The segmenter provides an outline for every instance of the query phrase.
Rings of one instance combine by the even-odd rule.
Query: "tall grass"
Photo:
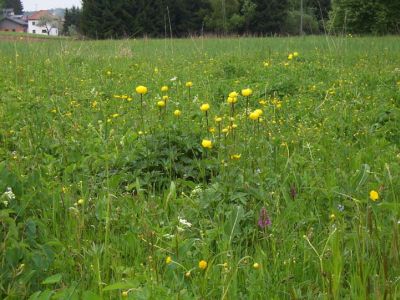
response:
[[[400,149],[400,43],[397,37],[366,38],[343,37],[326,40],[323,36],[294,38],[248,38],[172,40],[166,45],[163,40],[86,41],[52,40],[34,44],[21,40],[1,42],[0,47],[0,242],[0,296],[6,299],[105,299],[129,298],[134,299],[365,299],[399,299]],[[246,97],[239,96],[231,120],[232,108],[227,101],[228,93],[250,87],[254,92],[248,99],[249,110],[262,109],[262,117],[255,121],[246,117]],[[147,86],[149,92],[143,96],[143,109],[135,87],[139,85]],[[259,226],[259,218],[263,223],[262,207],[266,210],[271,224]],[[165,107],[156,106],[164,94],[170,96]],[[199,106],[204,103],[211,104],[206,118]],[[203,138],[212,141],[211,149],[201,147]],[[369,195],[373,189],[380,198],[373,202]],[[168,93],[159,91],[164,84],[169,86]],[[288,55],[295,52],[300,54],[288,61]],[[184,84],[189,81],[194,82],[190,90]],[[183,113],[177,117],[173,112],[178,109]]]

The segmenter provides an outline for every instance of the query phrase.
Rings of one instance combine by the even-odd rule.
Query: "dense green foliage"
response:
[[[3,7],[6,8],[11,8],[13,9],[15,14],[19,15],[23,13],[23,6],[21,0],[0,0],[0,9],[3,1]]]
[[[0,43],[0,217],[0,299],[7,299],[152,299],[399,299],[400,239],[400,71],[400,43],[397,37],[373,38],[329,37],[259,38],[167,40],[77,41],[44,39],[41,43],[30,43],[18,38]],[[235,104],[227,102],[228,93],[250,87],[254,92],[249,98],[239,95]],[[261,108],[263,116],[253,120],[247,117],[247,105],[251,112]],[[141,96],[134,91],[138,85],[145,85],[149,92]],[[211,140],[212,148],[202,148],[202,139]],[[207,114],[199,108],[206,101],[210,106]]]
[[[112,2],[105,0],[83,0],[83,15],[80,30],[88,36],[94,38],[111,38],[144,36],[163,37],[168,36],[181,37],[206,33],[219,34],[251,34],[256,35],[287,34],[316,34],[324,32],[339,33],[372,33],[376,34],[399,33],[400,29],[400,2],[388,0],[337,0],[331,7],[331,0],[201,0],[197,1],[185,0],[117,0]]]
[[[66,35],[71,36],[76,35],[80,33],[81,16],[81,12],[80,8],[73,6],[72,8],[68,9],[65,10],[63,26],[63,34]]]
[[[104,0],[84,0],[82,11],[82,29],[85,34],[91,37],[98,38],[126,37],[139,35],[160,36],[186,36],[190,34],[200,34],[204,32],[219,33],[251,32],[259,34],[283,33],[286,14],[289,6],[287,1],[272,0],[268,1],[252,0],[201,0],[197,1],[181,0],[162,0],[130,1],[120,0],[111,2]]]
[[[333,9],[331,13],[331,24],[334,29],[341,32],[375,34],[400,33],[400,1],[384,0],[371,0],[367,1],[363,0],[339,0],[334,2]]]

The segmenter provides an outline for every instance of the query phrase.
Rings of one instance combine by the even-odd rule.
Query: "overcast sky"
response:
[[[59,8],[69,8],[73,6],[73,5],[77,6],[81,6],[81,0],[22,0],[24,11],[32,11],[44,9]]]

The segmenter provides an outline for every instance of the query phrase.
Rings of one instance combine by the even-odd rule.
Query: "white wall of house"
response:
[[[29,20],[28,23],[28,33],[46,35],[48,35],[46,27],[36,25],[41,21],[37,20]],[[51,28],[50,33],[51,36],[58,36],[58,28]],[[49,28],[52,26],[48,25],[48,29]]]

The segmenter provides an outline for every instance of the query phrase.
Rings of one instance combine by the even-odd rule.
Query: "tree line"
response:
[[[322,33],[390,34],[400,34],[400,1],[386,0],[238,0],[109,0],[82,0],[82,8],[74,7],[66,9],[63,33],[67,35],[82,35],[92,38],[100,39],[149,36],[147,37],[185,37],[191,35],[211,34],[224,35],[228,34],[277,35],[317,34]],[[16,14],[22,14],[23,7],[20,0],[0,0],[0,8],[13,8]]]
[[[207,33],[222,35],[229,34],[272,35],[278,34],[282,35],[315,34],[323,33],[394,34],[400,33],[400,1],[384,0],[238,0],[96,0],[82,0],[82,9],[74,8],[67,10],[65,19],[68,26],[64,28],[68,34],[70,26],[73,32],[78,32],[89,37],[99,39],[143,36],[156,37],[163,37],[167,36],[182,37]]]
[[[322,31],[324,23],[327,19],[330,8],[330,0],[301,0],[305,3],[301,14],[300,9],[300,0],[167,0],[82,0],[82,9],[78,10],[74,8],[66,12],[66,23],[71,26],[70,18],[80,22],[72,24],[83,34],[92,38],[111,38],[140,36],[161,37],[165,36],[184,37],[192,34],[197,35],[205,33],[223,34],[250,34],[255,35],[278,34],[297,34],[301,31],[305,33],[318,33]],[[300,19],[303,19],[303,28],[299,27]]]

